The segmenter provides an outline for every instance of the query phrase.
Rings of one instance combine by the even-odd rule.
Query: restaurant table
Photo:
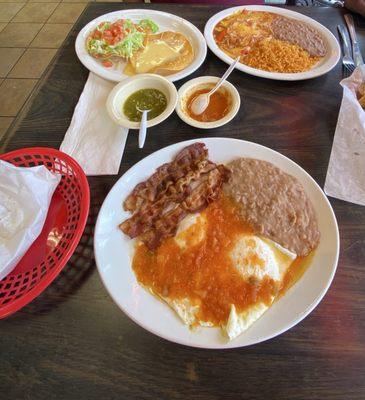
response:
[[[175,114],[156,127],[149,129],[145,147],[138,149],[136,132],[130,132],[118,175],[90,177],[91,201],[90,215],[84,234],[76,251],[60,275],[38,298],[18,312],[0,322],[0,399],[172,399],[215,399],[346,400],[365,399],[365,208],[330,198],[339,224],[341,243],[340,259],[334,280],[328,292],[317,308],[298,325],[274,339],[249,347],[226,350],[207,350],[187,347],[166,341],[139,327],[118,308],[102,285],[93,256],[93,231],[97,215],[104,198],[113,185],[126,170],[144,157],[172,143],[195,138],[219,136],[244,139],[267,146],[289,157],[309,172],[319,184],[323,187],[341,99],[341,67],[339,63],[332,71],[321,77],[307,81],[285,82],[262,79],[235,70],[228,80],[240,91],[242,106],[236,118],[226,126],[205,132],[186,125]],[[1,152],[31,146],[59,147],[89,73],[76,58],[74,44],[77,34],[84,25],[99,15],[120,9],[149,8],[170,12],[186,18],[203,31],[206,20],[224,7],[216,5],[139,5],[116,3],[89,3],[13,127],[2,140]],[[343,11],[333,8],[301,7],[293,9],[315,19],[326,26],[336,35],[336,25],[343,22]],[[188,79],[202,75],[220,76],[228,66],[209,51],[204,64],[188,78],[175,83],[179,87]],[[361,44],[365,44],[365,31],[358,29]]]

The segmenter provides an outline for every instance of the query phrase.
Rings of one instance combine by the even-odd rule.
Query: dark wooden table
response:
[[[202,136],[220,136],[246,139],[268,146],[288,156],[302,166],[323,186],[341,99],[341,65],[321,78],[300,82],[278,82],[251,77],[236,70],[229,79],[240,91],[242,102],[241,110],[233,122],[222,128],[203,132],[186,125],[175,115],[157,127],[150,129],[145,148],[138,151],[136,135],[130,134],[118,176],[90,178],[91,194],[91,210],[84,236],[74,255],[62,273],[41,296],[16,314],[0,322],[0,399],[129,399],[211,399],[346,400],[365,399],[365,208],[331,199],[340,227],[341,251],[338,269],[332,286],[320,305],[300,324],[279,337],[252,347],[222,351],[206,351],[173,344],[152,335],[135,324],[117,308],[102,285],[95,267],[92,248],[93,226],[102,201],[113,184],[131,165],[152,152],[172,143]],[[127,4],[95,3],[89,5],[75,26],[34,95],[2,143],[2,152],[27,146],[42,146],[59,147],[89,72],[78,62],[74,49],[75,36],[85,24],[97,16],[115,10],[135,7]],[[217,6],[154,5],[153,8],[171,12],[186,18],[202,30],[207,19],[223,7]],[[341,10],[321,8],[298,8],[297,10],[318,20],[336,34],[336,24],[343,22]],[[227,66],[209,52],[205,63],[193,76],[222,74]],[[360,31],[360,37],[364,44],[365,32]]]

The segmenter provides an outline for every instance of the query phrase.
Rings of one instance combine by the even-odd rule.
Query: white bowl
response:
[[[124,113],[123,110],[124,103],[129,96],[138,90],[150,88],[159,90],[164,93],[167,99],[167,107],[161,114],[147,122],[147,127],[151,127],[156,125],[167,119],[174,110],[176,106],[178,97],[177,95],[177,91],[173,83],[161,76],[153,74],[141,74],[125,79],[113,88],[108,97],[106,105],[110,117],[119,125],[132,129],[139,129],[141,123],[139,122],[130,121]]]
[[[222,118],[216,121],[206,122],[197,121],[189,116],[186,108],[188,99],[194,91],[208,87],[213,83],[213,84],[217,83],[220,78],[211,76],[203,76],[191,80],[185,83],[178,91],[178,100],[176,108],[176,112],[183,121],[194,127],[205,129],[210,129],[219,127],[228,123],[235,117],[240,107],[240,95],[234,86],[226,80],[219,90],[224,90],[228,92],[230,99],[230,112]]]

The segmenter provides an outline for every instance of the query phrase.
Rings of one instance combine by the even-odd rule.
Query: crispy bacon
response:
[[[153,202],[159,192],[163,192],[171,181],[173,182],[186,175],[186,170],[203,160],[207,158],[207,150],[203,143],[195,143],[195,144],[188,146],[178,153],[173,162],[164,164],[158,168],[154,174],[150,176],[147,180],[138,184],[126,199],[123,205],[125,210],[133,212],[138,211],[141,205],[144,201]]]
[[[164,238],[174,236],[181,220],[188,214],[200,211],[207,207],[210,202],[214,201],[218,197],[223,183],[229,179],[229,170],[222,165],[217,165],[207,159],[208,153],[204,143],[195,143],[181,150],[172,162],[161,165],[152,176],[145,181],[138,184],[127,198],[123,205],[125,210],[133,212],[133,216],[119,225],[120,229],[126,234],[132,238],[138,237],[152,250],[158,247]]]

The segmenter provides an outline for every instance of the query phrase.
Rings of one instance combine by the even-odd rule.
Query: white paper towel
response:
[[[83,169],[86,175],[112,175],[118,173],[128,133],[128,129],[120,126],[114,123],[109,116],[106,109],[106,103],[109,93],[116,84],[105,80],[92,73],[90,73],[78,103],[75,109],[73,117],[64,139],[59,149],[68,154],[76,160]]]
[[[332,148],[326,179],[324,189],[325,193],[330,196],[357,204],[365,205],[365,112],[360,105],[356,97],[356,91],[358,86],[365,81],[365,64],[358,67],[350,77],[339,82],[343,87],[343,97],[341,105]]]
[[[28,168],[17,167],[0,159],[0,280],[12,271],[23,256],[41,232],[47,215],[50,202],[54,192],[61,179],[61,175],[51,173],[44,165],[40,166]]]

